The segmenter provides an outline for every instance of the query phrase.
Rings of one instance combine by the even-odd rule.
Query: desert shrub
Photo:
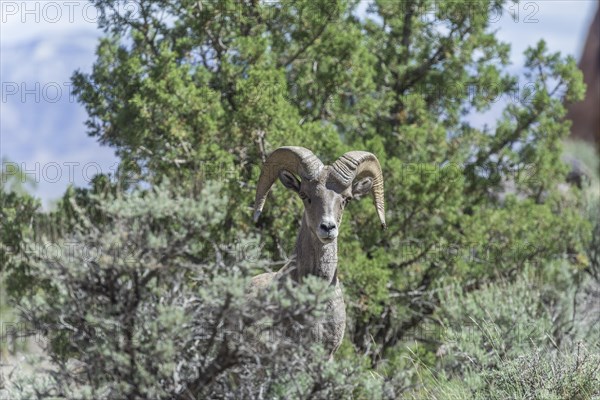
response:
[[[488,399],[518,399],[533,398],[554,399],[589,398],[600,395],[600,381],[597,377],[599,338],[596,325],[591,331],[584,315],[589,309],[577,307],[578,290],[574,284],[573,274],[584,276],[583,272],[573,272],[565,262],[557,262],[541,271],[529,267],[513,280],[486,285],[468,293],[456,285],[440,289],[440,298],[443,305],[427,328],[417,333],[420,343],[432,343],[436,351],[436,360],[426,359],[414,350],[404,355],[408,360],[422,367],[413,381],[415,386],[407,394],[408,398],[423,399],[475,398]]]
[[[535,348],[534,346],[512,359],[502,359],[495,369],[484,370],[480,372],[470,371],[460,378],[447,376],[443,371],[428,370],[420,375],[420,388],[409,391],[403,398],[425,400],[460,400],[464,399],[487,400],[521,400],[530,399],[561,400],[600,399],[600,382],[598,371],[600,367],[600,358],[596,349],[578,343],[559,351],[554,348]]]
[[[544,348],[524,353],[514,359],[502,363],[499,368],[485,373],[486,388],[476,398],[497,400],[506,399],[516,399],[580,400],[600,398],[600,356],[595,348],[587,348],[580,343],[560,351],[554,351]]]
[[[31,238],[25,240],[30,273],[47,285],[23,295],[18,306],[30,330],[47,342],[46,350],[51,362],[49,369],[13,380],[9,386],[9,395],[24,398],[132,398],[144,399],[177,398],[284,398],[309,396],[315,398],[346,397],[361,391],[370,393],[375,380],[350,362],[328,363],[324,351],[317,345],[311,345],[311,338],[302,327],[322,315],[321,300],[328,296],[326,286],[316,279],[308,279],[302,287],[267,290],[256,297],[248,297],[246,290],[249,267],[267,263],[257,247],[251,246],[259,239],[239,236],[232,240],[245,246],[216,242],[211,232],[223,222],[223,205],[227,200],[214,185],[207,185],[200,193],[199,201],[177,195],[162,187],[144,191],[139,190],[97,203],[103,223],[91,224],[87,213],[74,204],[74,209],[79,210],[78,221],[68,236],[42,251]]]
[[[470,370],[480,371],[496,368],[502,360],[515,358],[533,347],[545,347],[561,341],[570,317],[567,306],[569,299],[574,293],[559,293],[560,289],[549,285],[537,277],[524,274],[515,281],[486,285],[471,293],[465,294],[463,288],[454,286],[444,290],[441,295],[443,307],[439,314],[441,347],[437,350],[442,368],[452,375],[456,374],[461,375]]]

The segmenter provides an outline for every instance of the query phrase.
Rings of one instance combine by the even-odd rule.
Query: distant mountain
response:
[[[0,149],[1,155],[19,164],[39,184],[35,194],[43,199],[44,203],[61,195],[69,183],[84,187],[95,173],[100,171],[107,172],[117,161],[112,149],[102,147],[93,139],[87,136],[84,123],[86,116],[84,109],[71,94],[70,78],[75,70],[89,71],[95,58],[95,52],[99,31],[82,29],[36,36],[23,41],[3,39],[0,48],[2,54],[1,67],[2,95],[0,129],[2,134]]]

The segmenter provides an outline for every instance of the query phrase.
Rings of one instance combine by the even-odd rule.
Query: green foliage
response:
[[[410,350],[405,357],[424,366],[423,371],[412,377],[416,389],[409,392],[408,398],[444,399],[449,398],[514,399],[537,398],[551,399],[590,398],[600,395],[600,381],[597,377],[598,365],[597,349],[600,344],[598,333],[598,321],[593,322],[595,331],[590,332],[583,321],[589,311],[586,307],[574,309],[581,300],[571,272],[563,263],[556,263],[542,272],[529,268],[512,282],[505,281],[483,286],[469,292],[457,285],[442,288],[440,296],[443,305],[430,323],[415,333],[422,343],[435,343],[435,361],[427,360],[418,351]],[[403,354],[395,354],[390,360],[399,357]]]
[[[17,297],[26,291],[30,284],[24,277],[28,275],[28,263],[22,256],[24,248],[24,238],[33,233],[34,228],[33,223],[34,217],[41,207],[40,201],[25,193],[20,194],[14,191],[6,192],[0,186],[0,274],[2,278],[2,285],[9,295],[14,293]],[[6,301],[3,296],[2,302]]]
[[[8,193],[15,192],[22,194],[26,193],[25,184],[27,184],[34,189],[37,183],[25,174],[21,169],[18,164],[9,160],[5,157],[1,158],[0,185],[3,191]]]
[[[426,385],[419,390],[408,393],[402,398],[409,399],[451,400],[472,399],[482,400],[527,399],[565,400],[570,399],[596,399],[600,394],[600,382],[598,378],[599,359],[597,353],[580,344],[561,351],[554,351],[547,349],[534,349],[520,354],[517,358],[504,360],[494,369],[485,371],[481,374],[469,374],[460,379],[449,379],[445,377],[436,377],[430,372],[422,375],[423,380],[427,380]]]
[[[469,371],[482,371],[495,368],[504,360],[515,359],[526,352],[531,347],[537,348],[557,346],[561,342],[571,315],[565,303],[573,294],[564,291],[556,285],[560,280],[555,278],[555,284],[550,286],[542,280],[525,276],[512,283],[498,283],[481,287],[477,291],[466,294],[461,287],[446,289],[446,293],[441,296],[442,308],[438,317],[444,337],[438,353],[441,357],[440,362],[444,370],[453,375],[461,375]]]
[[[204,396],[268,397],[467,398],[483,391],[517,396],[551,389],[537,381],[517,390],[487,384],[497,373],[509,380],[524,353],[534,358],[539,348],[562,347],[590,337],[597,327],[592,322],[585,335],[567,317],[577,308],[565,306],[597,271],[597,224],[593,215],[597,198],[563,185],[569,168],[560,160],[569,127],[564,106],[581,99],[585,89],[574,59],[549,52],[543,40],[526,51],[523,77],[507,72],[510,46],[497,40],[489,19],[506,5],[506,1],[372,1],[366,15],[358,16],[356,0],[237,1],[157,0],[140,2],[132,13],[115,0],[94,0],[104,32],[91,73],[74,73],[75,93],[88,112],[88,134],[114,149],[122,161],[117,177],[97,176],[90,189],[69,188],[53,213],[37,213],[33,198],[3,197],[2,248],[9,292],[18,299],[27,293],[28,309],[53,329],[52,353],[61,367],[71,358],[79,359],[90,373],[83,384],[67,373],[53,383],[57,392],[90,396],[168,397],[190,386]],[[306,146],[328,164],[350,149],[374,152],[384,172],[387,231],[380,231],[371,202],[351,202],[339,238],[339,276],[346,290],[348,321],[344,344],[336,361],[326,365],[310,350],[297,352],[287,345],[252,353],[242,351],[235,365],[196,387],[191,376],[219,357],[218,346],[192,340],[194,329],[202,323],[212,324],[226,300],[232,320],[245,320],[242,286],[246,276],[279,267],[293,251],[303,205],[278,184],[274,187],[257,227],[251,221],[251,208],[261,163],[269,152],[282,145]],[[133,256],[126,260],[113,256],[90,263],[80,257],[57,264],[26,247],[44,239],[63,248],[69,239]],[[59,335],[69,332],[60,317],[70,325],[97,322],[102,326],[141,326],[133,338],[119,332],[114,340],[95,342],[77,327],[76,339]],[[279,310],[293,320],[303,310],[310,319],[315,289],[300,300],[261,298],[264,310]],[[473,114],[488,111],[500,101],[505,103],[500,118],[479,128],[470,122]],[[534,362],[533,373],[547,374],[553,360],[543,357]],[[412,335],[423,331],[444,333],[444,340]],[[467,335],[458,328],[466,323],[474,330]],[[137,340],[135,352],[125,343]],[[555,379],[570,379],[568,372]]]
[[[577,344],[577,346],[567,351],[556,354],[542,350],[523,354],[513,360],[507,361],[500,370],[488,373],[485,377],[490,387],[480,398],[485,399],[504,399],[509,398],[520,399],[537,398],[562,400],[573,399],[591,399],[600,397],[600,358],[597,353]]]
[[[260,393],[271,398],[310,397],[346,397],[357,391],[367,392],[370,377],[349,362],[328,363],[323,349],[313,346],[303,327],[324,313],[322,299],[328,296],[327,285],[315,277],[299,288],[278,290],[275,286],[254,298],[247,295],[249,262],[227,243],[215,242],[211,231],[222,223],[227,199],[213,183],[202,190],[200,201],[178,195],[162,187],[105,199],[97,204],[105,222],[93,224],[84,211],[59,247],[63,252],[37,252],[31,238],[25,239],[32,274],[48,284],[20,300],[19,308],[29,328],[48,341],[48,351],[54,366],[49,373],[36,376],[25,374],[8,385],[9,396],[21,398],[111,398],[120,397],[144,399],[257,397]],[[254,238],[238,237],[244,244]],[[99,200],[98,195],[90,195],[90,199]]]

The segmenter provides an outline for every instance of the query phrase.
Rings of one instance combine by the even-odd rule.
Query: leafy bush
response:
[[[497,283],[493,285],[486,285],[471,293],[465,294],[461,287],[454,287],[441,294],[442,308],[438,317],[441,325],[442,345],[438,350],[442,368],[452,375],[463,375],[469,370],[480,371],[497,368],[503,360],[514,359],[527,352],[530,348],[551,347],[560,344],[571,315],[566,307],[573,293],[559,293],[560,288],[550,286],[536,278],[521,276],[513,283]]]
[[[10,386],[9,395],[24,398],[139,398],[251,398],[265,396],[272,398],[348,396],[359,390],[365,377],[349,363],[327,363],[324,351],[312,343],[303,330],[289,330],[295,326],[305,326],[323,313],[321,299],[327,296],[327,287],[317,279],[310,279],[300,288],[274,289],[250,298],[246,292],[248,269],[265,262],[257,254],[240,256],[238,248],[214,242],[211,231],[222,223],[226,199],[215,185],[207,185],[200,194],[200,201],[175,195],[163,187],[129,194],[98,202],[103,224],[91,224],[88,215],[80,209],[79,222],[53,251],[41,251],[31,239],[25,241],[32,274],[47,285],[21,298],[19,308],[30,329],[48,341],[47,351],[53,365],[45,374],[24,376]],[[258,239],[239,236],[234,241],[248,244]],[[98,200],[98,195],[90,195],[90,200]]]
[[[348,337],[358,352],[368,354],[374,364],[401,342],[405,332],[420,326],[439,304],[432,291],[452,276],[464,282],[472,280],[484,282],[516,273],[528,262],[546,263],[566,253],[583,253],[579,230],[587,231],[577,211],[579,195],[562,196],[556,185],[564,181],[568,168],[560,161],[561,141],[568,133],[564,105],[581,99],[584,87],[574,59],[549,52],[543,40],[525,52],[525,78],[507,74],[509,46],[496,38],[490,20],[502,10],[504,1],[373,1],[366,15],[357,15],[358,2],[345,0],[312,0],[248,3],[229,0],[203,2],[159,0],[141,3],[135,13],[128,14],[112,0],[94,0],[100,15],[100,27],[111,33],[98,44],[97,57],[91,73],[75,72],[73,79],[76,94],[88,111],[88,133],[117,151],[125,173],[154,185],[168,178],[195,195],[206,179],[224,182],[229,197],[222,226],[225,235],[261,233],[264,248],[276,262],[288,258],[293,250],[300,203],[276,186],[257,228],[251,220],[249,212],[261,162],[269,152],[284,144],[309,147],[327,163],[351,149],[370,150],[380,159],[385,179],[388,231],[380,232],[370,203],[351,204],[340,234],[340,276],[350,297]],[[501,117],[482,128],[475,126],[466,115],[490,110],[500,99],[507,100]],[[505,195],[507,180],[513,184],[514,199]],[[463,256],[470,251],[478,257]]]
[[[430,324],[418,333],[421,343],[435,343],[436,359],[427,361],[419,352],[408,352],[408,358],[426,367],[413,379],[416,389],[409,391],[409,398],[447,399],[451,398],[516,399],[536,398],[551,399],[591,398],[600,395],[600,380],[598,376],[598,349],[600,345],[597,320],[593,333],[581,322],[587,310],[574,307],[578,293],[572,282],[571,271],[562,263],[555,263],[554,267],[545,269],[542,273],[555,275],[552,279],[531,268],[527,269],[512,282],[497,282],[467,293],[458,284],[441,289],[440,297],[443,305]]]
[[[543,349],[525,353],[514,359],[504,362],[498,370],[492,370],[483,375],[489,387],[477,397],[484,399],[491,399],[495,400],[508,399],[528,399],[573,400],[596,399],[600,398],[600,354],[579,344],[559,353]]]
[[[564,105],[580,100],[585,89],[574,59],[549,52],[543,40],[525,52],[525,78],[507,73],[510,46],[497,40],[490,18],[501,11],[506,1],[373,1],[366,15],[357,16],[357,0],[306,0],[275,2],[160,0],[138,2],[135,13],[113,0],[92,0],[106,35],[99,43],[92,72],[73,75],[75,93],[88,112],[88,134],[114,149],[122,161],[117,182],[97,175],[91,189],[69,188],[53,213],[38,213],[33,199],[3,196],[1,252],[8,293],[22,307],[24,319],[47,336],[53,368],[34,386],[11,387],[23,396],[164,398],[179,397],[250,397],[463,398],[493,391],[487,379],[497,373],[510,378],[522,355],[559,347],[563,353],[576,340],[588,341],[598,330],[592,321],[583,334],[572,318],[578,293],[598,267],[592,219],[583,212],[587,201],[578,188],[564,186],[568,168],[561,160],[562,144],[569,131]],[[261,163],[270,151],[282,145],[306,146],[328,163],[352,148],[376,153],[384,171],[387,231],[381,233],[369,202],[351,204],[340,233],[339,276],[346,289],[348,320],[344,344],[334,361],[325,363],[319,349],[301,345],[308,336],[296,333],[293,344],[281,338],[264,342],[264,325],[279,328],[308,324],[320,314],[319,301],[326,294],[317,282],[297,290],[267,292],[250,301],[243,292],[248,276],[280,267],[292,255],[301,203],[276,185],[258,226],[252,222],[250,210]],[[503,115],[481,128],[468,116],[489,110],[505,99]],[[532,370],[546,374],[552,359],[542,357]],[[541,394],[539,381],[532,380],[522,392]],[[512,391],[506,383],[496,391]]]

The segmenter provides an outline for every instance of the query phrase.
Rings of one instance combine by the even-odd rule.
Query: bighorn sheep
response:
[[[340,346],[344,333],[346,316],[342,290],[337,275],[337,238],[344,208],[350,199],[357,199],[370,192],[373,196],[375,207],[383,229],[385,228],[383,176],[379,162],[373,154],[362,151],[349,151],[330,166],[326,166],[308,149],[301,147],[280,147],[268,156],[263,166],[257,187],[253,220],[257,222],[271,187],[277,178],[288,188],[297,193],[304,202],[304,211],[295,249],[295,258],[278,272],[266,273],[254,277],[251,282],[251,290],[257,290],[288,276],[296,282],[301,283],[304,276],[313,275],[328,281],[335,293],[326,306],[327,315],[318,325],[311,328],[317,340],[321,341],[331,356]],[[294,174],[301,176],[299,180]]]

